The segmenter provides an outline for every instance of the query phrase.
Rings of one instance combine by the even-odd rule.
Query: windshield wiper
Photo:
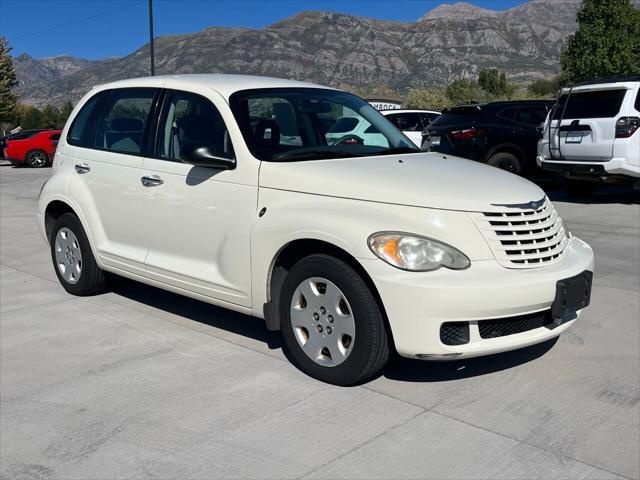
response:
[[[407,147],[396,147],[387,149],[373,154],[374,155],[385,155],[394,154],[411,153],[415,153],[422,152],[422,150],[416,147],[411,147],[405,146]]]
[[[309,160],[320,159],[343,158],[358,156],[352,153],[328,150],[315,149],[311,150],[295,151],[282,153],[274,156],[273,160],[281,161],[292,160]]]

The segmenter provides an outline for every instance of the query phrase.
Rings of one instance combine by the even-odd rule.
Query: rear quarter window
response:
[[[639,87],[636,97],[635,104],[634,106],[636,110],[640,112],[640,89]]]

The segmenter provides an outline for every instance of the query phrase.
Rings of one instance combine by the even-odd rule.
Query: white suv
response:
[[[422,132],[442,113],[436,111],[428,110],[406,109],[391,109],[379,111],[410,139],[417,147],[421,147],[423,140]]]
[[[572,182],[570,186],[581,192],[593,191],[599,182],[622,182],[640,185],[640,105],[640,76],[628,78],[624,81],[591,83],[563,89],[560,93],[556,104],[548,116],[543,128],[543,137],[538,144],[537,164],[545,170],[560,173]]]
[[[568,233],[550,201],[537,186],[517,176],[474,162],[421,151],[367,102],[346,92],[298,82],[249,76],[187,75],[126,80],[94,88],[78,104],[65,127],[54,159],[52,175],[44,185],[39,198],[39,226],[50,247],[55,272],[64,288],[74,295],[90,295],[105,289],[107,271],[266,320],[266,328],[282,331],[285,347],[294,361],[305,373],[342,386],[361,382],[380,371],[394,348],[403,356],[425,359],[458,359],[515,349],[554,338],[570,326],[589,302],[594,257],[590,246]],[[320,118],[361,115],[386,138],[383,146],[351,141],[352,135],[329,144]]]

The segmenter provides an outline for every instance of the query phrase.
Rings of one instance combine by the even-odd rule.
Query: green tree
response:
[[[14,121],[15,117],[17,97],[12,90],[16,83],[16,75],[10,54],[10,48],[5,37],[0,36],[0,122],[6,123]]]
[[[527,88],[529,94],[534,97],[545,97],[554,96],[560,88],[564,85],[560,76],[557,76],[550,79],[542,79],[536,80],[530,84]]]
[[[407,108],[426,109],[440,111],[449,106],[451,102],[447,97],[444,89],[438,88],[433,88],[429,89],[413,89],[408,92],[402,105]]]
[[[44,128],[57,128],[59,125],[59,110],[51,105],[46,105],[41,113],[41,126]]]
[[[483,101],[487,95],[485,93],[480,87],[478,83],[467,78],[456,80],[446,87],[446,96],[452,104],[462,104]]]
[[[41,111],[37,108],[33,106],[23,106],[22,111],[20,122],[20,126],[25,129],[43,128],[43,116]]]
[[[634,74],[640,74],[640,11],[634,8],[630,0],[584,0],[577,16],[578,28],[575,34],[571,35],[561,55],[562,76],[568,82],[576,82],[595,77]]]
[[[69,101],[67,101],[62,107],[60,110],[58,117],[57,126],[62,129],[68,119],[74,107],[74,105]]]
[[[516,90],[516,85],[507,81],[505,72],[499,72],[496,68],[481,69],[479,73],[478,83],[482,89],[493,97],[508,98],[512,97]]]

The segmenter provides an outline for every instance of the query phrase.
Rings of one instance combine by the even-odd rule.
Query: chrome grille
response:
[[[539,209],[506,208],[500,212],[483,212],[473,213],[472,216],[491,248],[497,260],[504,266],[510,268],[529,268],[551,264],[561,260],[566,252],[568,238],[561,220],[551,202],[546,197],[543,204]]]

